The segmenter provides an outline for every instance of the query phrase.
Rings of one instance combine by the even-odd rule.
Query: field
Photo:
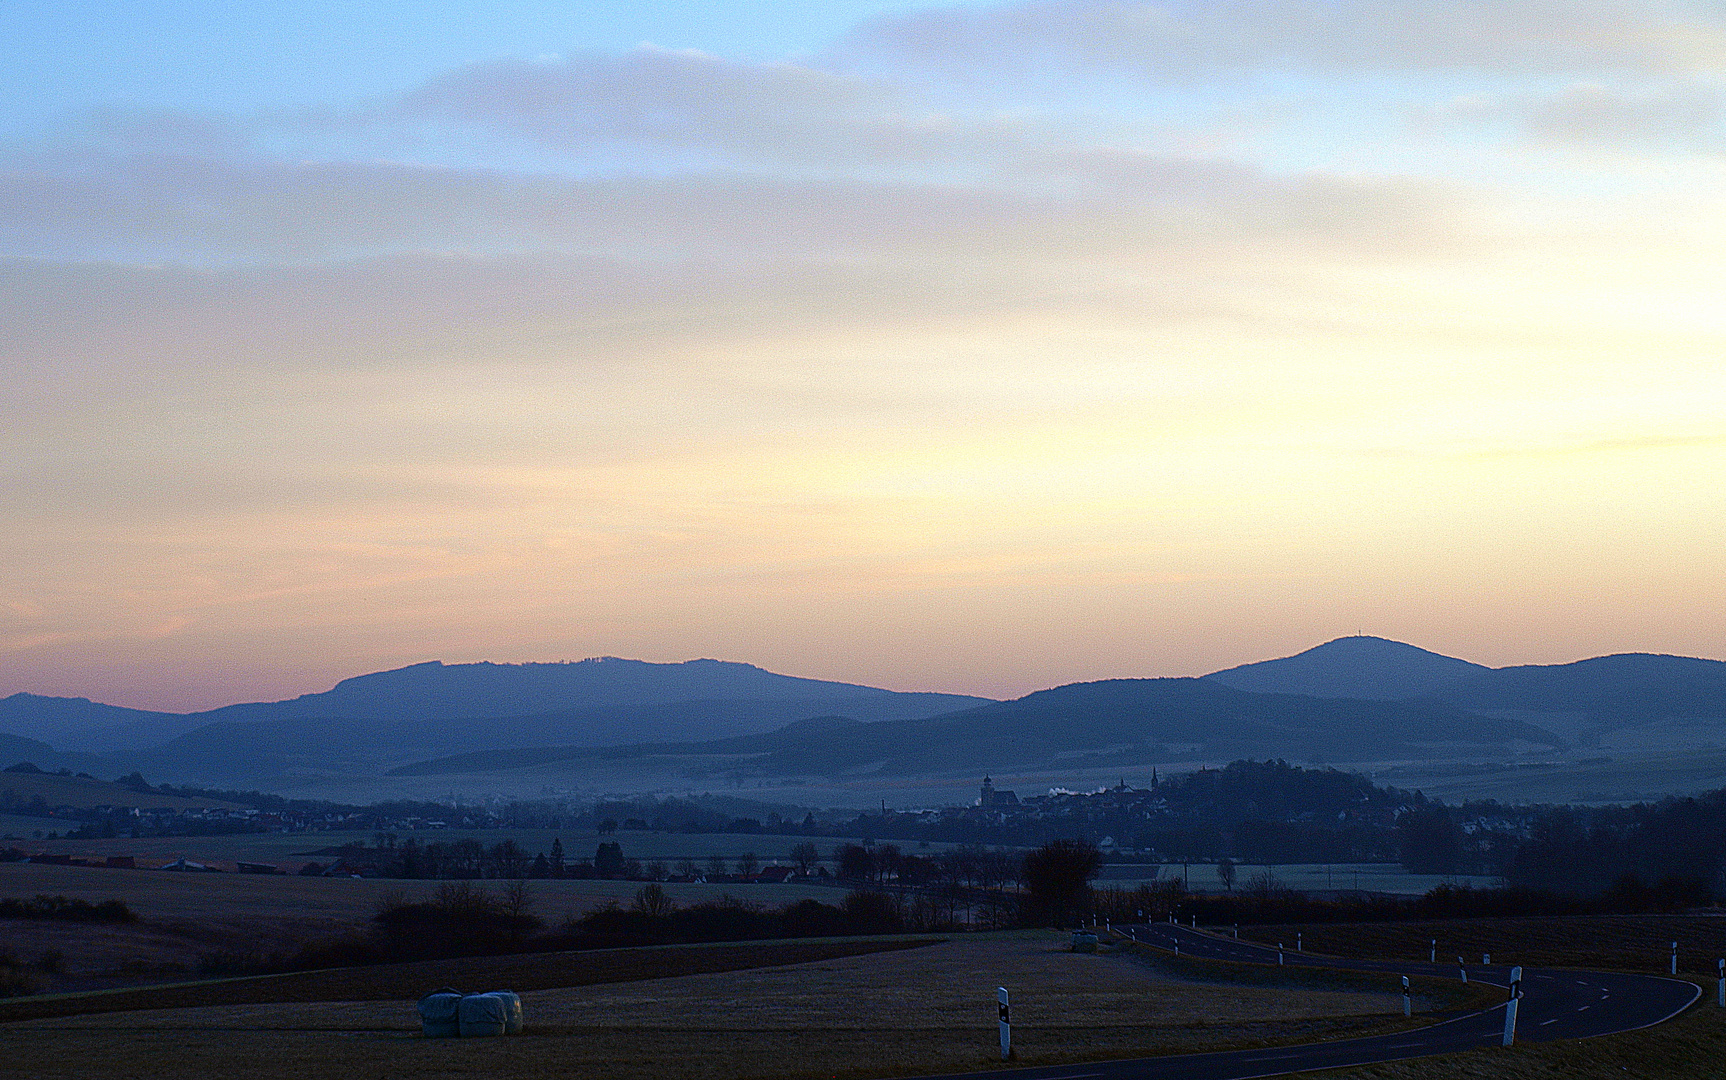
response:
[[[27,803],[39,795],[50,806],[67,806],[90,808],[103,805],[148,808],[194,809],[218,807],[231,808],[237,804],[199,797],[170,796],[152,792],[140,793],[114,783],[82,777],[40,773],[22,773],[0,772],[0,792],[10,791],[21,803]]]
[[[1357,890],[1419,896],[1442,884],[1469,885],[1478,888],[1491,887],[1498,879],[1484,876],[1408,874],[1396,863],[1341,863],[1333,864],[1236,864],[1235,887],[1239,889],[1268,870],[1279,886],[1310,892],[1324,892]],[[1214,864],[1204,863],[1147,865],[1118,863],[1106,865],[1096,882],[1097,886],[1119,885],[1132,888],[1142,881],[1181,879],[1195,892],[1225,892]]]
[[[6,814],[0,814],[0,840],[13,840],[39,839],[48,832],[60,832],[77,826],[57,818],[43,818]],[[32,845],[33,849],[42,845]]]
[[[1398,995],[1283,986],[1243,986],[1182,980],[1121,956],[1071,954],[1057,934],[1022,932],[966,936],[931,946],[754,969],[524,992],[528,1035],[504,1040],[426,1040],[419,1037],[410,1000],[358,1000],[226,1005],[38,1019],[0,1026],[0,1059],[19,1075],[45,1078],[307,1077],[523,1077],[597,1075],[627,1080],[672,1076],[736,1080],[762,1078],[865,1077],[979,1069],[996,1065],[994,988],[1004,984],[1014,995],[1016,1045],[1022,1062],[1029,1064],[1303,1041],[1403,1026]],[[607,962],[604,953],[507,960],[569,966]],[[480,960],[463,984],[492,982]],[[419,983],[434,984],[451,973],[427,971]],[[774,945],[752,945],[771,961]]]
[[[627,859],[664,862],[673,871],[680,860],[691,859],[705,872],[708,858],[717,856],[732,863],[745,852],[754,854],[763,863],[788,862],[792,845],[812,841],[829,868],[838,845],[861,842],[860,838],[728,833],[700,834],[624,830],[602,836],[589,831],[533,829],[460,830],[440,829],[396,834],[399,842],[410,837],[423,845],[471,838],[489,847],[509,838],[530,854],[549,850],[554,839],[562,842],[568,859],[590,858],[601,841],[617,841]],[[310,860],[327,863],[334,857],[323,853],[350,843],[375,844],[375,831],[237,834],[229,836],[36,840],[21,845],[25,850],[97,856],[132,854],[143,864],[159,866],[181,857],[230,870],[237,861],[272,863],[293,872]],[[1496,878],[1407,874],[1396,863],[1236,865],[1237,889],[1268,869],[1280,885],[1306,891],[1364,890],[1417,896],[1444,882],[1489,887]],[[1224,892],[1212,863],[1116,863],[1105,864],[1096,884],[1132,887],[1145,880],[1183,878],[1195,892]],[[952,849],[954,843],[902,843],[905,853],[925,856]]]
[[[410,837],[422,844],[451,842],[471,838],[488,847],[509,839],[530,854],[549,851],[554,840],[562,841],[568,860],[591,858],[600,842],[618,842],[626,858],[663,861],[673,868],[679,859],[689,858],[704,866],[708,857],[719,856],[731,861],[746,853],[753,853],[763,862],[786,861],[792,845],[813,840],[823,860],[830,862],[834,848],[857,839],[759,834],[694,834],[624,830],[602,836],[591,831],[538,829],[441,829],[396,833],[399,842]],[[230,869],[236,861],[273,863],[294,872],[307,861],[329,862],[333,856],[313,853],[337,848],[350,843],[375,844],[376,831],[323,831],[296,833],[246,833],[220,836],[42,840],[23,845],[27,850],[84,855],[128,854],[159,865],[181,857]],[[923,855],[952,848],[952,844],[907,845],[908,852]]]
[[[1460,953],[1471,963],[1479,963],[1483,953],[1491,955],[1493,963],[1572,967],[1593,967],[1645,973],[1666,973],[1673,941],[1679,942],[1679,973],[1714,978],[1717,960],[1726,956],[1726,916],[1653,916],[1647,915],[1345,924],[1241,927],[1240,936],[1266,943],[1292,943],[1297,932],[1303,934],[1306,950],[1340,956],[1427,960],[1435,938],[1440,962],[1453,962]]]
[[[97,926],[49,921],[12,921],[4,924],[3,951],[30,962],[51,951],[63,954],[64,972],[37,976],[46,991],[70,991],[122,985],[196,972],[203,957],[213,953],[291,952],[309,940],[351,932],[366,922],[386,896],[428,897],[440,887],[439,882],[230,874],[199,874],[9,863],[0,865],[0,896],[60,895],[93,901],[122,898],[141,918],[135,925]],[[627,906],[640,883],[596,880],[529,881],[534,913],[550,924],[614,902]],[[810,896],[832,904],[844,895],[840,888],[808,885],[724,885],[668,884],[663,887],[673,900],[684,905],[729,895],[774,907]]]

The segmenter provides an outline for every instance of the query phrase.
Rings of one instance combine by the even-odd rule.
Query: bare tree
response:
[[[1234,862],[1226,857],[1218,860],[1216,867],[1216,874],[1219,881],[1227,891],[1232,892],[1234,888],[1236,872]]]
[[[636,893],[632,907],[635,912],[653,918],[663,917],[675,909],[676,905],[667,895],[663,887],[656,882],[644,886]]]
[[[806,875],[821,862],[818,848],[813,842],[803,841],[792,846],[789,851],[789,856],[801,873]]]
[[[534,904],[532,892],[525,880],[517,878],[509,881],[503,891],[502,906],[504,913],[512,917],[521,917],[529,914]]]
[[[755,874],[760,865],[758,857],[752,852],[747,852],[738,858],[736,863],[739,876],[743,878],[747,878]]]

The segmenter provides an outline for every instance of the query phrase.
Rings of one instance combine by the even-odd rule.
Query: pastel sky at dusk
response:
[[[325,689],[340,677],[420,661],[728,658],[806,676],[1004,697],[1080,679],[1200,673],[1365,631],[1489,664],[1560,662],[1620,650],[1726,657],[1726,7],[1661,0],[1033,0],[934,6],[886,3],[21,3],[0,7],[0,368],[0,695],[20,690],[179,710]]]

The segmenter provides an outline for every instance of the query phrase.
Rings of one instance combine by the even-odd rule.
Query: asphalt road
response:
[[[1483,1011],[1461,1014],[1423,1028],[1373,1037],[1273,1048],[962,1074],[968,1080],[998,1077],[1027,1080],[1236,1080],[1405,1059],[1501,1045],[1505,1020],[1504,1004]],[[1676,978],[1528,968],[1524,972],[1516,1031],[1516,1040],[1532,1042],[1589,1037],[1633,1030],[1668,1020],[1699,999],[1701,988]],[[1168,924],[1139,925],[1116,928],[1147,944],[1195,957],[1276,964],[1279,950]],[[1317,957],[1290,949],[1282,950],[1286,964],[1461,978],[1457,965],[1349,960]],[[1468,979],[1503,987],[1509,982],[1509,966],[1468,967]]]

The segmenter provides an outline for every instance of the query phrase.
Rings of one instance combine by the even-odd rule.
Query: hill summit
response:
[[[1438,654],[1401,642],[1370,636],[1349,636],[1333,640],[1289,657],[1241,665],[1207,675],[1206,679],[1237,689],[1257,693],[1295,694],[1325,698],[1350,698],[1368,700],[1403,700],[1442,690],[1467,678],[1493,670],[1481,665]]]

